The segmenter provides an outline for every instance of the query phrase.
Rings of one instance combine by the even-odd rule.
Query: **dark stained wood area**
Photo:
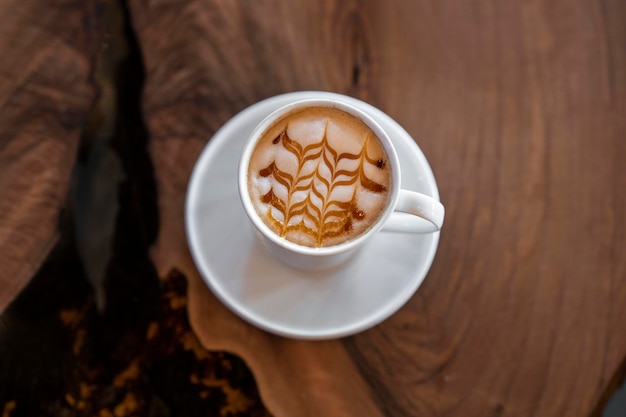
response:
[[[99,12],[95,1],[53,1],[48,3],[44,12],[40,3],[34,1],[4,0],[0,4],[0,154],[0,284],[0,312],[4,309],[41,265],[57,238],[57,224],[67,194],[70,175],[78,145],[81,127],[96,94],[96,88],[89,78],[101,33]]]
[[[100,3],[59,1],[45,14],[31,1],[0,0],[0,50],[0,65],[0,312],[20,292],[45,259],[59,233],[70,235],[64,254],[49,258],[63,261],[76,297],[62,298],[47,311],[77,311],[65,341],[55,347],[75,373],[46,395],[44,414],[68,409],[68,415],[190,415],[189,403],[215,415],[338,416],[597,417],[626,374],[626,3],[620,0],[532,1],[400,1],[350,0],[292,1],[134,0]],[[266,97],[297,90],[330,90],[366,100],[398,121],[415,139],[431,164],[447,214],[436,258],[424,283],[404,307],[377,327],[347,338],[318,342],[292,340],[271,335],[238,319],[208,290],[191,260],[184,230],[184,196],[195,161],[215,131],[238,112]],[[1,317],[0,340],[18,344],[30,301],[40,300],[51,284],[39,275]],[[21,366],[0,358],[0,395],[0,412],[7,416],[26,415],[15,398],[29,398],[28,391],[18,391]],[[76,330],[84,328],[87,336],[102,331],[113,334],[107,346],[127,353],[109,358],[101,348],[82,365],[76,362]],[[69,185],[73,166],[75,180],[91,178],[115,197],[106,204],[82,205]],[[114,126],[106,135],[93,127],[93,101],[113,88],[113,108],[100,108]],[[102,45],[107,45],[113,84],[100,81]],[[100,147],[115,151],[106,170],[89,159]],[[107,20],[106,7],[116,7],[128,26],[121,30]],[[29,349],[12,349],[11,362],[29,361]],[[59,230],[58,215],[63,207],[69,217]],[[84,151],[76,156],[82,126]],[[98,207],[95,222],[84,207]],[[135,313],[140,316],[133,325],[122,323]],[[132,385],[114,385],[116,375]],[[30,376],[53,381],[48,373]],[[178,395],[163,394],[174,385]],[[81,391],[81,381],[94,388]]]

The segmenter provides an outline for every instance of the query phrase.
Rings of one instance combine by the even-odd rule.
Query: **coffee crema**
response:
[[[248,189],[253,206],[264,223],[278,235],[300,245],[312,247],[334,246],[353,239],[365,232],[377,221],[388,203],[392,183],[387,154],[375,133],[358,118],[339,109],[326,107],[311,107],[297,110],[279,119],[263,133],[252,153],[248,169]]]

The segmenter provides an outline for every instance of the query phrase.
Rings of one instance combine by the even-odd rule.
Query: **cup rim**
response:
[[[261,235],[275,244],[292,252],[303,255],[320,256],[336,255],[350,251],[362,245],[372,236],[381,230],[395,208],[401,187],[401,176],[399,160],[397,153],[386,131],[369,114],[353,105],[339,99],[327,98],[307,98],[305,99],[297,100],[282,106],[269,114],[253,129],[249,136],[239,161],[238,172],[238,184],[239,196],[247,216]],[[279,236],[266,225],[258,214],[252,203],[248,189],[248,170],[250,158],[254,149],[266,130],[279,118],[296,110],[305,107],[331,107],[344,111],[359,119],[374,132],[387,154],[391,168],[392,184],[387,205],[377,220],[365,231],[356,237],[332,246],[311,247],[298,244]]]

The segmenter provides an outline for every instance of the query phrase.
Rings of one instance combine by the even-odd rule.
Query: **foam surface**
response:
[[[248,183],[251,199],[259,215],[267,225],[279,235],[293,242],[307,246],[332,246],[352,239],[364,232],[377,220],[388,201],[391,180],[390,169],[384,149],[371,129],[354,116],[334,108],[314,107],[294,112],[284,117],[268,129],[262,136],[253,152],[248,171]]]

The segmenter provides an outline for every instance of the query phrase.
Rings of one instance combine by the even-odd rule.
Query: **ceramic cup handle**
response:
[[[422,233],[428,233],[440,230],[444,221],[445,211],[444,206],[438,201],[427,195],[412,191],[401,189],[398,198],[394,211],[385,224],[382,230],[389,232]]]

